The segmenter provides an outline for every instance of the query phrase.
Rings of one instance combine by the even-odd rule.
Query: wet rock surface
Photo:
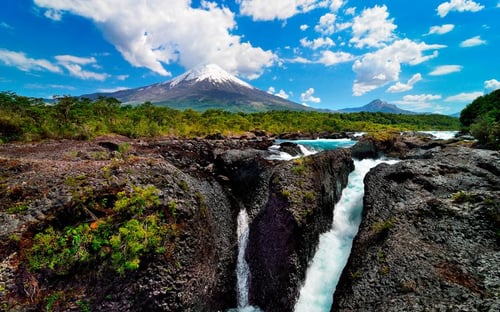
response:
[[[404,160],[394,165],[378,165],[365,178],[364,218],[354,242],[352,252],[334,296],[333,311],[500,311],[500,278],[498,267],[500,256],[498,232],[500,225],[500,156],[498,152],[459,147],[435,147],[420,155],[419,159]]]

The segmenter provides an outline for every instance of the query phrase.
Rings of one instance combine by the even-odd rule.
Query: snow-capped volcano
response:
[[[251,85],[245,82],[230,74],[219,66],[215,64],[202,64],[173,79],[168,82],[171,88],[182,82],[194,81],[195,82],[207,81],[214,84],[236,83],[249,88],[253,88]]]
[[[274,110],[311,110],[304,106],[270,94],[254,87],[224,70],[216,64],[202,64],[168,81],[133,89],[123,90],[111,93],[97,93],[80,96],[94,99],[100,96],[113,97],[126,104],[141,104],[148,101],[154,104],[180,109],[190,108],[195,110],[218,109],[243,112],[254,112]]]

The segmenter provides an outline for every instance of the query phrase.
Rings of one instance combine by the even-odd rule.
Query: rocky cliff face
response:
[[[364,217],[350,257],[334,296],[333,311],[500,311],[500,278],[498,272],[499,254],[500,198],[500,156],[498,152],[456,147],[441,147],[437,146],[422,154],[420,159],[406,160],[392,166],[381,165],[372,170],[365,179]]]
[[[265,311],[292,311],[297,297],[300,284],[304,278],[308,263],[313,256],[318,243],[319,235],[331,227],[333,216],[333,207],[340,197],[342,189],[346,186],[349,173],[354,169],[349,150],[337,150],[319,154],[308,158],[280,164],[274,168],[269,176],[269,184],[265,199],[259,209],[254,211],[255,216],[250,226],[250,236],[246,257],[249,264],[251,273],[250,290],[250,303],[260,307]]]
[[[0,145],[0,310],[29,311],[47,309],[66,311],[89,309],[93,311],[218,311],[236,307],[235,270],[237,253],[236,218],[241,207],[248,210],[251,220],[251,243],[246,255],[252,270],[251,303],[275,310],[275,301],[292,307],[298,284],[304,275],[307,263],[316,246],[319,233],[330,226],[333,207],[352,167],[349,151],[332,152],[292,162],[267,161],[264,157],[271,140],[182,140],[168,139],[151,142],[135,141],[119,137],[105,137],[92,142],[63,141],[23,145]],[[129,218],[130,210],[121,215],[115,212],[120,198],[127,200],[128,209],[136,209],[142,202],[132,200],[135,187],[154,186],[158,191],[158,203],[132,217],[143,222],[148,215],[157,216],[161,226],[166,225],[169,234],[160,247],[141,255],[138,269],[117,273],[113,266],[112,245],[108,242],[97,249],[101,255],[88,256],[86,261],[73,252],[83,238],[74,228],[88,229],[82,233],[95,238],[95,232],[119,228],[123,240],[128,230],[122,228]],[[66,246],[73,258],[53,258],[60,262],[35,269],[30,263],[28,256],[37,233],[46,233],[49,228],[60,235],[49,242],[56,251],[59,245]],[[143,225],[142,231],[154,230],[150,226]],[[122,244],[122,248],[131,253],[132,248]],[[100,228],[101,223],[109,224],[109,228]]]

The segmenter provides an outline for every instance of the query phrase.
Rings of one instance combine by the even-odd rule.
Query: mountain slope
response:
[[[113,97],[126,104],[140,104],[148,101],[157,105],[161,105],[179,109],[185,109],[189,108],[194,110],[221,109],[229,111],[248,112],[254,112],[276,110],[310,110],[307,107],[268,93],[258,89],[228,73],[215,64],[203,64],[171,80],[139,88],[118,91],[111,93],[98,93],[81,96],[93,99],[99,96]]]
[[[413,115],[418,113],[401,109],[396,106],[396,105],[388,103],[379,99],[377,99],[365,105],[360,107],[348,108],[340,109],[339,112],[345,112],[349,113],[358,112],[380,112],[385,113],[404,114]]]

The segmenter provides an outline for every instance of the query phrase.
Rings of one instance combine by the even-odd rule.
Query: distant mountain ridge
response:
[[[202,64],[171,80],[147,86],[108,93],[95,93],[80,96],[96,100],[99,96],[113,97],[126,104],[140,104],[148,101],[156,105],[167,106],[178,109],[191,109],[203,111],[209,109],[221,109],[229,111],[246,112],[256,112],[276,110],[313,110],[305,106],[268,93],[256,88],[227,72],[215,64]]]
[[[338,110],[340,112],[352,113],[357,112],[380,112],[385,113],[402,114],[413,115],[418,113],[412,111],[401,109],[395,105],[379,99],[376,99],[365,105],[360,107],[346,108]]]

